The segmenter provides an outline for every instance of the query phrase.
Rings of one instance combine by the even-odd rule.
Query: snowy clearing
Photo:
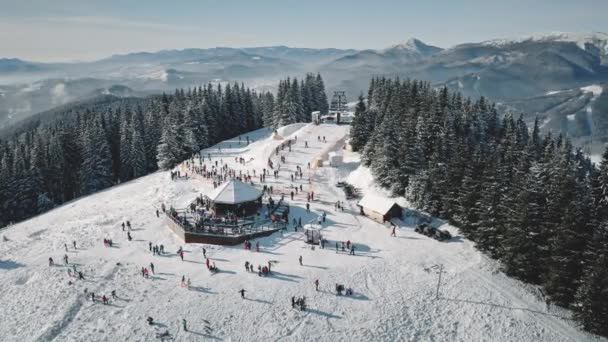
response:
[[[0,341],[154,341],[156,332],[167,330],[179,341],[223,340],[230,341],[592,341],[597,339],[576,328],[567,311],[546,305],[536,290],[498,272],[496,263],[475,250],[473,243],[461,237],[457,228],[444,224],[455,236],[450,242],[440,242],[415,233],[406,216],[395,237],[390,236],[391,229],[359,215],[355,200],[347,201],[341,189],[335,187],[336,181],[349,181],[366,193],[373,191],[379,196],[387,195],[375,186],[369,170],[360,166],[358,154],[344,151],[344,164],[338,168],[322,167],[308,170],[307,163],[329,150],[348,134],[348,126],[299,124],[278,131],[282,138],[298,136],[292,152],[286,153],[286,164],[282,165],[279,179],[268,177],[268,183],[278,189],[289,189],[289,176],[299,164],[304,170],[304,179],[294,183],[316,193],[310,214],[305,211],[306,195],[301,193],[290,204],[292,217],[301,217],[306,223],[325,211],[328,218],[321,231],[330,244],[323,249],[304,244],[302,231],[294,232],[291,223],[287,231],[259,240],[260,252],[246,251],[240,246],[184,245],[154,213],[161,203],[184,205],[201,193],[209,193],[213,186],[199,177],[171,182],[168,172],[158,172],[64,205],[45,214],[0,231],[0,318]],[[260,170],[282,140],[262,129],[249,134],[252,144],[245,146],[235,138],[205,150],[237,170]],[[245,261],[259,266],[275,261],[270,277],[262,277],[244,270]],[[83,295],[85,289],[100,296],[115,290],[119,298],[106,305],[91,301]],[[84,273],[85,281],[68,277],[62,258],[64,254]],[[292,309],[290,301],[291,296],[306,296],[308,309],[304,311]],[[338,242],[352,241],[357,248],[354,256],[336,249]],[[334,286],[338,283],[354,288],[354,296],[336,296]],[[212,275],[205,267],[202,247],[221,272]],[[149,251],[149,243],[165,245],[166,255],[154,256]],[[128,242],[120,224],[127,219],[131,221],[133,241]],[[435,299],[438,276],[435,265],[444,264],[439,299]],[[141,276],[140,269],[154,262],[156,273],[147,279]],[[193,285],[189,290],[180,286],[182,275],[190,279]],[[333,204],[339,200],[346,205],[345,211],[336,211]],[[184,262],[174,253],[181,245],[185,250]],[[115,247],[103,247],[103,238],[113,239]],[[180,321],[187,318],[189,332],[182,331]],[[144,320],[150,315],[158,324],[150,327]],[[246,159],[245,165],[233,161],[240,156]],[[57,266],[49,267],[48,257],[53,257]],[[239,289],[246,289],[245,299],[240,298]],[[315,291],[313,281],[320,281],[319,291]],[[395,199],[402,205],[408,205],[404,199]],[[77,242],[77,250],[71,247],[72,240]]]
[[[602,94],[603,90],[603,89],[601,85],[600,85],[595,84],[580,88],[581,90],[582,91],[586,93],[592,93],[594,97],[597,97]]]

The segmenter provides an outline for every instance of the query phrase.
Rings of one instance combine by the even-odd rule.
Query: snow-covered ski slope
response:
[[[168,330],[176,341],[224,340],[229,341],[591,341],[598,339],[577,329],[567,311],[547,306],[532,289],[497,272],[495,263],[476,251],[472,243],[460,237],[457,228],[446,226],[455,236],[454,241],[441,243],[414,233],[406,217],[395,238],[390,236],[390,229],[359,215],[355,201],[346,201],[342,190],[334,186],[336,181],[349,178],[367,191],[375,191],[369,172],[361,168],[357,154],[345,152],[345,164],[338,168],[322,167],[308,170],[306,164],[348,133],[348,127],[331,125],[295,125],[279,131],[282,138],[297,137],[297,141],[277,179],[266,178],[278,190],[291,184],[287,170],[293,171],[298,164],[304,169],[304,179],[295,183],[316,194],[309,214],[305,210],[306,196],[299,195],[291,202],[293,217],[302,217],[304,222],[314,219],[322,210],[328,213],[323,233],[330,243],[325,249],[312,249],[304,243],[302,231],[294,232],[291,224],[287,232],[260,239],[260,252],[245,251],[242,247],[204,246],[210,259],[222,271],[213,275],[205,268],[201,245],[184,245],[154,213],[161,203],[184,205],[200,194],[211,190],[212,186],[198,177],[172,182],[167,172],[159,172],[67,204],[48,213],[0,231],[0,341],[153,341],[159,331]],[[258,173],[281,140],[270,137],[270,132],[264,128],[248,135],[256,142],[246,146],[233,139],[206,151],[237,169],[256,169]],[[68,244],[69,263],[84,271],[85,281],[69,278],[63,264],[64,244]],[[244,264],[247,260],[256,267],[276,260],[271,276],[263,277],[245,271]],[[119,298],[105,305],[85,297],[84,289],[99,296],[116,291]],[[335,242],[348,240],[356,245],[356,256],[335,249]],[[334,289],[336,282],[354,288],[354,297],[335,296]],[[291,308],[291,296],[306,296],[308,310],[301,311]],[[154,257],[148,250],[149,242],[164,245],[169,254]],[[438,276],[433,265],[445,265],[439,299],[435,299]],[[154,262],[156,274],[147,279],[142,277],[140,268]],[[133,241],[129,242],[121,227],[124,220],[131,221]],[[337,213],[333,205],[338,199],[346,204],[346,210]],[[191,278],[191,290],[180,286],[181,276]],[[116,245],[110,248],[103,245],[103,238],[111,238]],[[185,251],[184,262],[175,253],[181,245]],[[235,164],[234,156],[246,158],[246,165]],[[187,319],[189,332],[182,331],[180,320]],[[152,316],[158,324],[150,327],[144,320]],[[49,268],[48,257],[53,257],[57,265]],[[246,299],[240,299],[239,289],[246,289]],[[315,292],[313,283],[318,278],[320,290]],[[319,136],[326,136],[327,142],[317,141]],[[71,246],[72,240],[78,242],[76,251]]]

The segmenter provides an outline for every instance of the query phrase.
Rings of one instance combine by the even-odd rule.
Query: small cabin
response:
[[[361,215],[366,216],[375,221],[382,223],[389,221],[394,217],[400,218],[402,215],[402,208],[394,201],[385,197],[372,194],[367,194],[357,204],[360,210]]]

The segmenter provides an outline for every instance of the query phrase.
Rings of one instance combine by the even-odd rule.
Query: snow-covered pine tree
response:
[[[369,116],[366,108],[365,101],[362,94],[358,97],[358,102],[356,106],[353,120],[351,125],[350,136],[350,143],[352,147],[353,151],[360,151],[365,145],[372,131],[371,122],[368,118]]]
[[[315,82],[314,93],[313,97],[315,98],[315,102],[316,106],[314,109],[319,111],[323,114],[328,113],[329,109],[329,105],[325,88],[324,82],[320,74],[317,74]]]
[[[147,158],[145,144],[145,134],[141,114],[137,114],[131,123],[131,130],[132,134],[131,141],[131,146],[129,154],[131,158],[132,176],[135,178],[140,177],[147,174],[148,172]]]
[[[178,164],[181,160],[181,154],[180,156],[181,148],[177,139],[177,129],[176,124],[172,122],[171,117],[166,117],[161,136],[160,142],[157,148],[157,154],[158,166],[160,169],[167,170],[172,168]]]
[[[566,158],[562,158],[561,168],[565,171],[554,188],[560,190],[563,195],[552,194],[562,200],[559,222],[555,226],[548,238],[549,243],[547,257],[547,269],[543,284],[552,301],[562,306],[566,307],[574,301],[574,296],[577,289],[582,272],[581,266],[584,262],[584,252],[587,247],[587,243],[592,239],[592,228],[594,224],[591,193],[588,180],[589,172],[584,164],[585,158],[579,148],[572,162],[565,164]],[[561,154],[571,154],[569,146]]]
[[[608,336],[608,298],[608,222],[604,221],[596,225],[593,234],[593,236],[585,255],[586,262],[584,268],[583,275],[576,293],[574,305],[575,311],[575,316],[585,329],[599,335]]]
[[[132,113],[125,113],[125,115],[121,118],[120,135],[120,180],[125,181],[133,177],[133,169],[131,153],[132,143]]]
[[[112,166],[111,155],[108,143],[106,139],[105,133],[102,128],[99,120],[92,119],[86,125],[83,136],[83,157],[81,173],[82,185],[82,193],[89,194],[108,187],[112,185]]]

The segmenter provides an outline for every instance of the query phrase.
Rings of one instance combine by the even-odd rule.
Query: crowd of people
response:
[[[170,172],[172,180],[187,178],[189,173],[212,183],[215,188],[228,179],[237,179],[254,184],[254,179],[259,179],[259,184],[267,198],[267,218],[273,220],[280,220],[289,223],[289,210],[281,212],[280,216],[274,216],[273,211],[283,202],[286,192],[294,202],[296,196],[303,195],[306,199],[306,210],[310,213],[310,204],[315,201],[315,193],[310,185],[306,192],[302,181],[299,185],[294,185],[298,180],[303,181],[303,167],[296,165],[293,171],[281,170],[281,164],[287,164],[287,155],[281,153],[285,150],[291,151],[298,138],[294,138],[283,143],[275,148],[275,161],[268,159],[268,169],[256,170],[237,170],[228,166],[222,158],[212,157],[211,153],[201,154],[194,156],[177,169]],[[201,196],[196,199],[189,208],[191,213],[198,214],[203,227],[217,224],[238,225],[245,219],[232,212],[222,216],[215,215],[209,209],[209,203]],[[278,261],[272,259],[265,264],[255,265],[247,260],[244,264],[245,272],[256,274],[260,277],[273,277],[273,270],[277,265]],[[266,178],[272,171],[272,176],[277,180],[281,174],[290,182],[289,192],[281,191],[281,199],[276,203],[272,196],[275,185],[266,185]],[[119,299],[115,290],[111,290],[111,297],[104,294],[100,296],[85,288],[85,296],[93,302],[100,302],[107,306],[111,301]],[[335,243],[336,254],[340,251],[355,255],[355,244],[349,240]],[[165,246],[148,241],[148,248],[152,256],[166,256]],[[291,301],[292,308],[300,310],[307,310],[306,296],[292,296]],[[67,270],[71,285],[73,280],[84,280],[84,273],[76,268],[76,264],[72,264]],[[139,269],[143,278],[147,279],[156,274],[156,265],[151,262]],[[206,249],[202,248],[205,264],[209,272],[214,273],[221,272],[214,262],[206,254]],[[244,241],[243,249],[250,251],[260,252],[260,242]],[[340,284],[335,284],[335,291],[337,295],[353,295],[352,289]],[[133,241],[131,222],[127,220],[121,224],[128,241]],[[191,290],[191,279],[182,274],[179,285]],[[293,226],[295,231],[302,227],[302,217],[293,217]],[[178,212],[171,206],[168,213],[177,220],[182,221]],[[246,168],[247,163],[244,157],[235,157],[234,162]],[[322,212],[318,216],[318,225],[326,222],[327,212]],[[111,238],[103,238],[104,247],[112,247],[114,243]],[[180,247],[175,254],[184,262],[184,249]],[[344,204],[338,200],[333,207],[337,210],[343,210]],[[319,292],[320,282],[316,278],[313,283],[315,290]],[[181,324],[184,331],[188,331],[186,319],[182,319]],[[151,316],[145,319],[150,326],[156,324]],[[244,300],[246,291],[242,289],[237,291]],[[63,261],[66,266],[70,266],[67,253]],[[303,258],[300,254],[298,261],[299,265],[304,266]],[[327,240],[321,239],[321,248],[325,248]],[[54,260],[49,256],[49,266],[55,266]],[[164,202],[160,209],[164,214],[166,210]],[[318,141],[326,141],[325,137],[318,137]],[[160,211],[156,209],[156,217],[160,217]],[[66,253],[69,249],[66,242],[64,246]],[[72,241],[73,247],[76,251],[76,241]],[[308,142],[304,141],[303,145],[308,146]],[[182,166],[189,172],[183,172]],[[168,334],[167,330],[162,335]],[[249,136],[246,143],[249,144]],[[310,163],[306,166],[310,169]]]

